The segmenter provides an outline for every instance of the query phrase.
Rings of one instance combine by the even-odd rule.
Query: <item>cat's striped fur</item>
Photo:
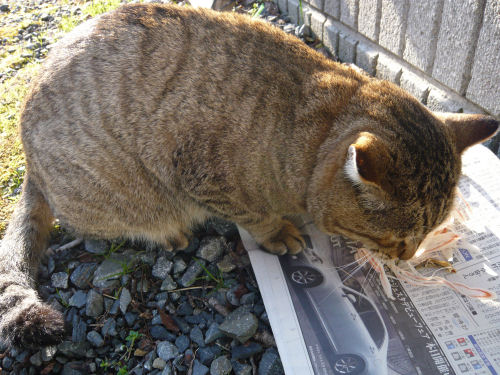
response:
[[[499,124],[485,116],[437,117],[404,92],[390,83],[372,79],[331,61],[276,28],[240,15],[172,6],[137,4],[123,7],[77,28],[53,49],[28,95],[21,118],[21,132],[27,163],[27,172],[22,195],[0,247],[0,338],[16,345],[35,346],[57,342],[63,335],[63,317],[40,301],[34,289],[36,272],[53,216],[82,234],[106,238],[123,237],[148,239],[171,247],[184,248],[192,225],[214,215],[232,220],[249,230],[264,247],[277,254],[300,251],[304,243],[297,229],[284,217],[308,213],[325,233],[339,232],[381,248],[392,256],[411,257],[422,237],[447,216],[460,171],[460,154],[463,149],[492,135]]]

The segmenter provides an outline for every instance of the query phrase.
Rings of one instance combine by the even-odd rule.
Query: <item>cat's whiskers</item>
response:
[[[366,259],[360,264],[356,267],[351,272],[345,271],[347,273],[347,277],[341,280],[344,283],[340,283],[334,288],[322,299],[317,303],[321,305],[324,301],[328,299],[330,295],[331,295],[338,289],[342,287],[343,287],[345,281],[348,280],[354,276],[368,261],[368,259]]]
[[[355,260],[351,262],[340,266],[334,266],[328,267],[326,268],[330,270],[332,269],[341,270],[345,270],[345,269],[354,265],[359,265],[359,261],[357,260]],[[366,257],[368,256],[363,256],[365,257],[360,258],[360,260],[368,258]]]
[[[365,286],[366,285],[370,285],[368,284],[372,281],[371,280],[377,272],[376,272],[370,264],[369,268],[370,267],[366,274],[365,278],[364,279],[361,283],[361,286],[364,290]]]

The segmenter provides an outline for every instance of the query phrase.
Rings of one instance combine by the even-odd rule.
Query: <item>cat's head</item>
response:
[[[343,129],[324,143],[318,157],[318,164],[314,171],[312,187],[308,199],[308,210],[314,217],[316,224],[326,233],[339,233],[363,242],[367,246],[393,257],[410,259],[425,236],[446,219],[452,209],[456,188],[461,172],[461,154],[467,148],[492,136],[498,128],[498,122],[488,116],[476,115],[431,113],[415,99],[394,86],[378,80],[362,90],[351,101],[351,110],[337,118],[336,126]]]

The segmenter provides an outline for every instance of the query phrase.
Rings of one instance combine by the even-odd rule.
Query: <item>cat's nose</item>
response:
[[[416,253],[418,246],[411,241],[406,240],[402,240],[395,246],[393,248],[389,253],[389,256],[394,259],[397,258],[403,260],[407,260],[411,258]]]
[[[408,260],[412,258],[416,252],[419,246],[412,241],[408,241],[406,240],[401,242],[403,242],[404,246],[400,249],[400,253],[398,254],[398,258],[402,260]]]
[[[416,247],[414,248],[409,248],[411,247],[404,249],[402,253],[397,257],[402,260],[408,260],[412,258],[416,252]]]

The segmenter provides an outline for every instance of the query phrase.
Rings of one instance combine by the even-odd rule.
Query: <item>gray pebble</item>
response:
[[[106,241],[102,240],[100,240],[88,239],[84,241],[84,247],[86,251],[92,253],[102,255],[106,253],[108,251],[109,247],[108,243]]]
[[[45,13],[40,16],[40,20],[45,22],[49,22],[55,19],[54,18],[54,17],[48,14],[45,14]]]
[[[178,292],[170,292],[169,295],[171,301],[175,302],[180,298],[181,294]]]
[[[238,234],[238,230],[235,224],[231,222],[227,221],[218,218],[214,218],[212,219],[211,219],[209,224],[211,228],[212,228],[220,235],[226,237],[233,237],[237,235]]]
[[[12,367],[14,361],[13,360],[13,359],[7,356],[3,358],[2,363],[2,367],[7,370],[10,370]]]
[[[221,272],[225,272],[227,273],[233,271],[236,267],[236,266],[233,262],[232,258],[230,254],[226,254],[223,258],[222,260],[217,263],[217,266]]]
[[[104,345],[104,340],[100,334],[98,332],[94,331],[90,331],[87,335],[87,340],[95,347],[100,347]]]
[[[108,288],[119,284],[118,280],[123,274],[125,268],[131,269],[137,262],[137,258],[135,256],[135,251],[131,250],[128,250],[122,253],[113,253],[99,265],[94,274],[93,285],[99,288]]]
[[[105,322],[101,330],[102,335],[107,336],[115,336],[117,335],[116,326],[116,320],[113,318],[108,318]]]
[[[136,314],[132,312],[127,312],[124,317],[129,327],[132,327],[134,323],[137,318],[137,314]]]
[[[41,357],[43,362],[47,362],[51,360],[53,358],[57,351],[57,347],[55,346],[45,346],[47,347],[43,347],[41,351]]]
[[[25,350],[22,350],[15,358],[15,360],[19,362],[24,362],[24,361],[29,355],[30,354],[29,351]]]
[[[193,327],[190,333],[190,339],[197,344],[198,344],[199,347],[205,346],[205,344],[202,331],[201,330],[198,326],[194,326],[196,327]]]
[[[85,291],[77,290],[69,300],[68,302],[70,306],[73,306],[79,308],[83,307],[86,303],[87,297],[87,293],[83,292]]]
[[[125,314],[130,303],[131,303],[132,299],[130,292],[127,288],[123,288],[120,295],[119,303],[120,309],[123,314]]]
[[[81,289],[87,288],[89,286],[95,271],[97,267],[97,263],[83,263],[76,267],[72,273],[70,277],[71,282],[77,287]]]
[[[155,263],[156,256],[154,251],[145,251],[140,254],[139,257],[140,262],[143,263],[153,266]]]
[[[235,293],[240,287],[239,285],[236,285],[226,292],[226,296],[227,300],[234,306],[239,306],[240,304],[239,298],[237,297]]]
[[[261,352],[264,348],[259,344],[252,342],[251,342],[244,345],[242,345],[236,346],[231,349],[231,355],[233,360],[245,359],[251,357],[256,354]]]
[[[70,341],[64,341],[57,346],[58,351],[62,354],[67,357],[85,357],[87,351],[90,347],[90,343],[86,342],[87,341],[75,343]],[[60,357],[56,357],[56,359],[58,358]]]
[[[173,314],[172,318],[178,327],[184,334],[188,334],[190,332],[191,328],[189,324],[187,324],[185,320],[178,316],[174,315]]]
[[[110,314],[115,315],[118,313],[120,306],[120,302],[119,300],[115,300],[111,307],[109,311]]]
[[[137,282],[137,284],[136,291],[139,293],[148,293],[149,291],[149,284],[148,280],[144,279],[142,279]]]
[[[215,356],[214,352],[212,351],[210,347],[203,347],[198,349],[197,353],[197,357],[203,364],[207,365],[211,363]]]
[[[48,260],[47,267],[49,273],[53,273],[53,272],[55,268],[55,261],[53,257],[51,255]]]
[[[213,322],[209,327],[206,333],[205,339],[205,343],[208,344],[223,336],[223,334],[219,329],[219,324],[215,322]]]
[[[161,285],[160,290],[163,291],[169,291],[173,290],[177,288],[177,283],[173,280],[171,276],[167,274],[164,279]]]
[[[116,300],[108,297],[103,296],[105,297],[103,299],[104,303],[104,307],[105,311],[109,312]]]
[[[258,320],[244,305],[235,310],[226,317],[223,322],[219,327],[220,331],[221,331],[227,336],[237,339],[242,343],[246,341],[255,334],[258,327]]]
[[[253,370],[251,365],[246,364],[242,364],[237,361],[231,361],[235,375],[251,375]]]
[[[219,258],[224,252],[227,247],[227,243],[224,237],[214,236],[208,236],[203,238],[197,251],[197,256],[210,262],[213,262]]]
[[[279,375],[284,374],[284,372],[279,356],[277,352],[274,348],[269,348],[264,353],[259,364],[258,375]]]
[[[155,351],[154,350],[150,352],[145,356],[144,367],[145,370],[150,371],[152,370],[152,365],[154,360],[157,356]]]
[[[164,327],[160,325],[152,325],[150,329],[150,333],[153,338],[159,340],[165,340],[172,341],[172,339],[175,339],[175,335],[171,333]]]
[[[92,288],[87,295],[86,306],[86,315],[90,317],[95,317],[99,316],[103,313],[104,309],[103,302],[103,296],[94,290]]]
[[[283,27],[283,31],[290,34],[295,32],[295,26],[292,24],[288,24]]]
[[[157,259],[157,260],[154,266],[153,265],[152,274],[153,276],[160,279],[164,279],[171,271],[173,267],[173,262],[167,259],[163,256],[162,256]]]
[[[187,287],[192,285],[203,271],[203,267],[201,266],[205,266],[206,262],[203,260],[199,260],[197,261],[193,261],[190,265],[186,270],[180,279],[179,282],[183,287]]]
[[[86,336],[87,324],[83,321],[77,316],[75,320],[73,321],[72,338],[72,342],[75,343],[80,343],[85,341]]]
[[[204,375],[208,374],[209,370],[209,368],[202,364],[197,360],[195,358],[193,366],[193,370],[192,375]]]
[[[232,370],[232,366],[230,360],[225,356],[221,356],[212,361],[210,368],[210,374],[213,375],[228,375],[230,374]]]
[[[63,372],[62,370],[61,375],[82,375],[86,374],[85,370],[84,369],[84,365],[80,362],[69,362],[64,365]]]
[[[252,292],[242,295],[239,302],[243,305],[253,305],[256,301],[256,294],[255,292]]]
[[[175,343],[179,351],[179,352],[183,353],[189,346],[190,341],[188,337],[185,335],[181,335],[176,338]]]
[[[179,353],[179,351],[177,347],[173,344],[167,341],[163,341],[157,344],[157,352],[159,357],[166,361],[168,361],[175,358]]]
[[[176,314],[179,316],[191,315],[193,313],[193,309],[189,302],[188,303],[187,301],[180,304],[176,311]]]
[[[35,366],[38,367],[42,365],[42,362],[41,353],[42,352],[38,351],[30,357],[30,363]]]
[[[68,274],[65,272],[58,272],[51,275],[51,283],[54,288],[64,289],[68,288]]]
[[[157,369],[161,369],[161,370],[165,368],[167,363],[164,359],[160,358],[156,358],[153,362],[152,367]]]
[[[174,261],[173,274],[178,274],[184,272],[187,267],[187,265],[183,259],[175,256]]]
[[[126,286],[129,282],[131,279],[131,278],[130,274],[125,274],[127,275],[122,275],[120,281],[122,286]]]
[[[200,242],[198,238],[196,237],[192,237],[190,240],[189,245],[184,249],[182,249],[183,253],[188,253],[188,254],[194,251],[198,248]]]
[[[151,325],[161,325],[162,323],[161,317],[160,314],[155,314],[157,315],[154,315],[151,321]]]

